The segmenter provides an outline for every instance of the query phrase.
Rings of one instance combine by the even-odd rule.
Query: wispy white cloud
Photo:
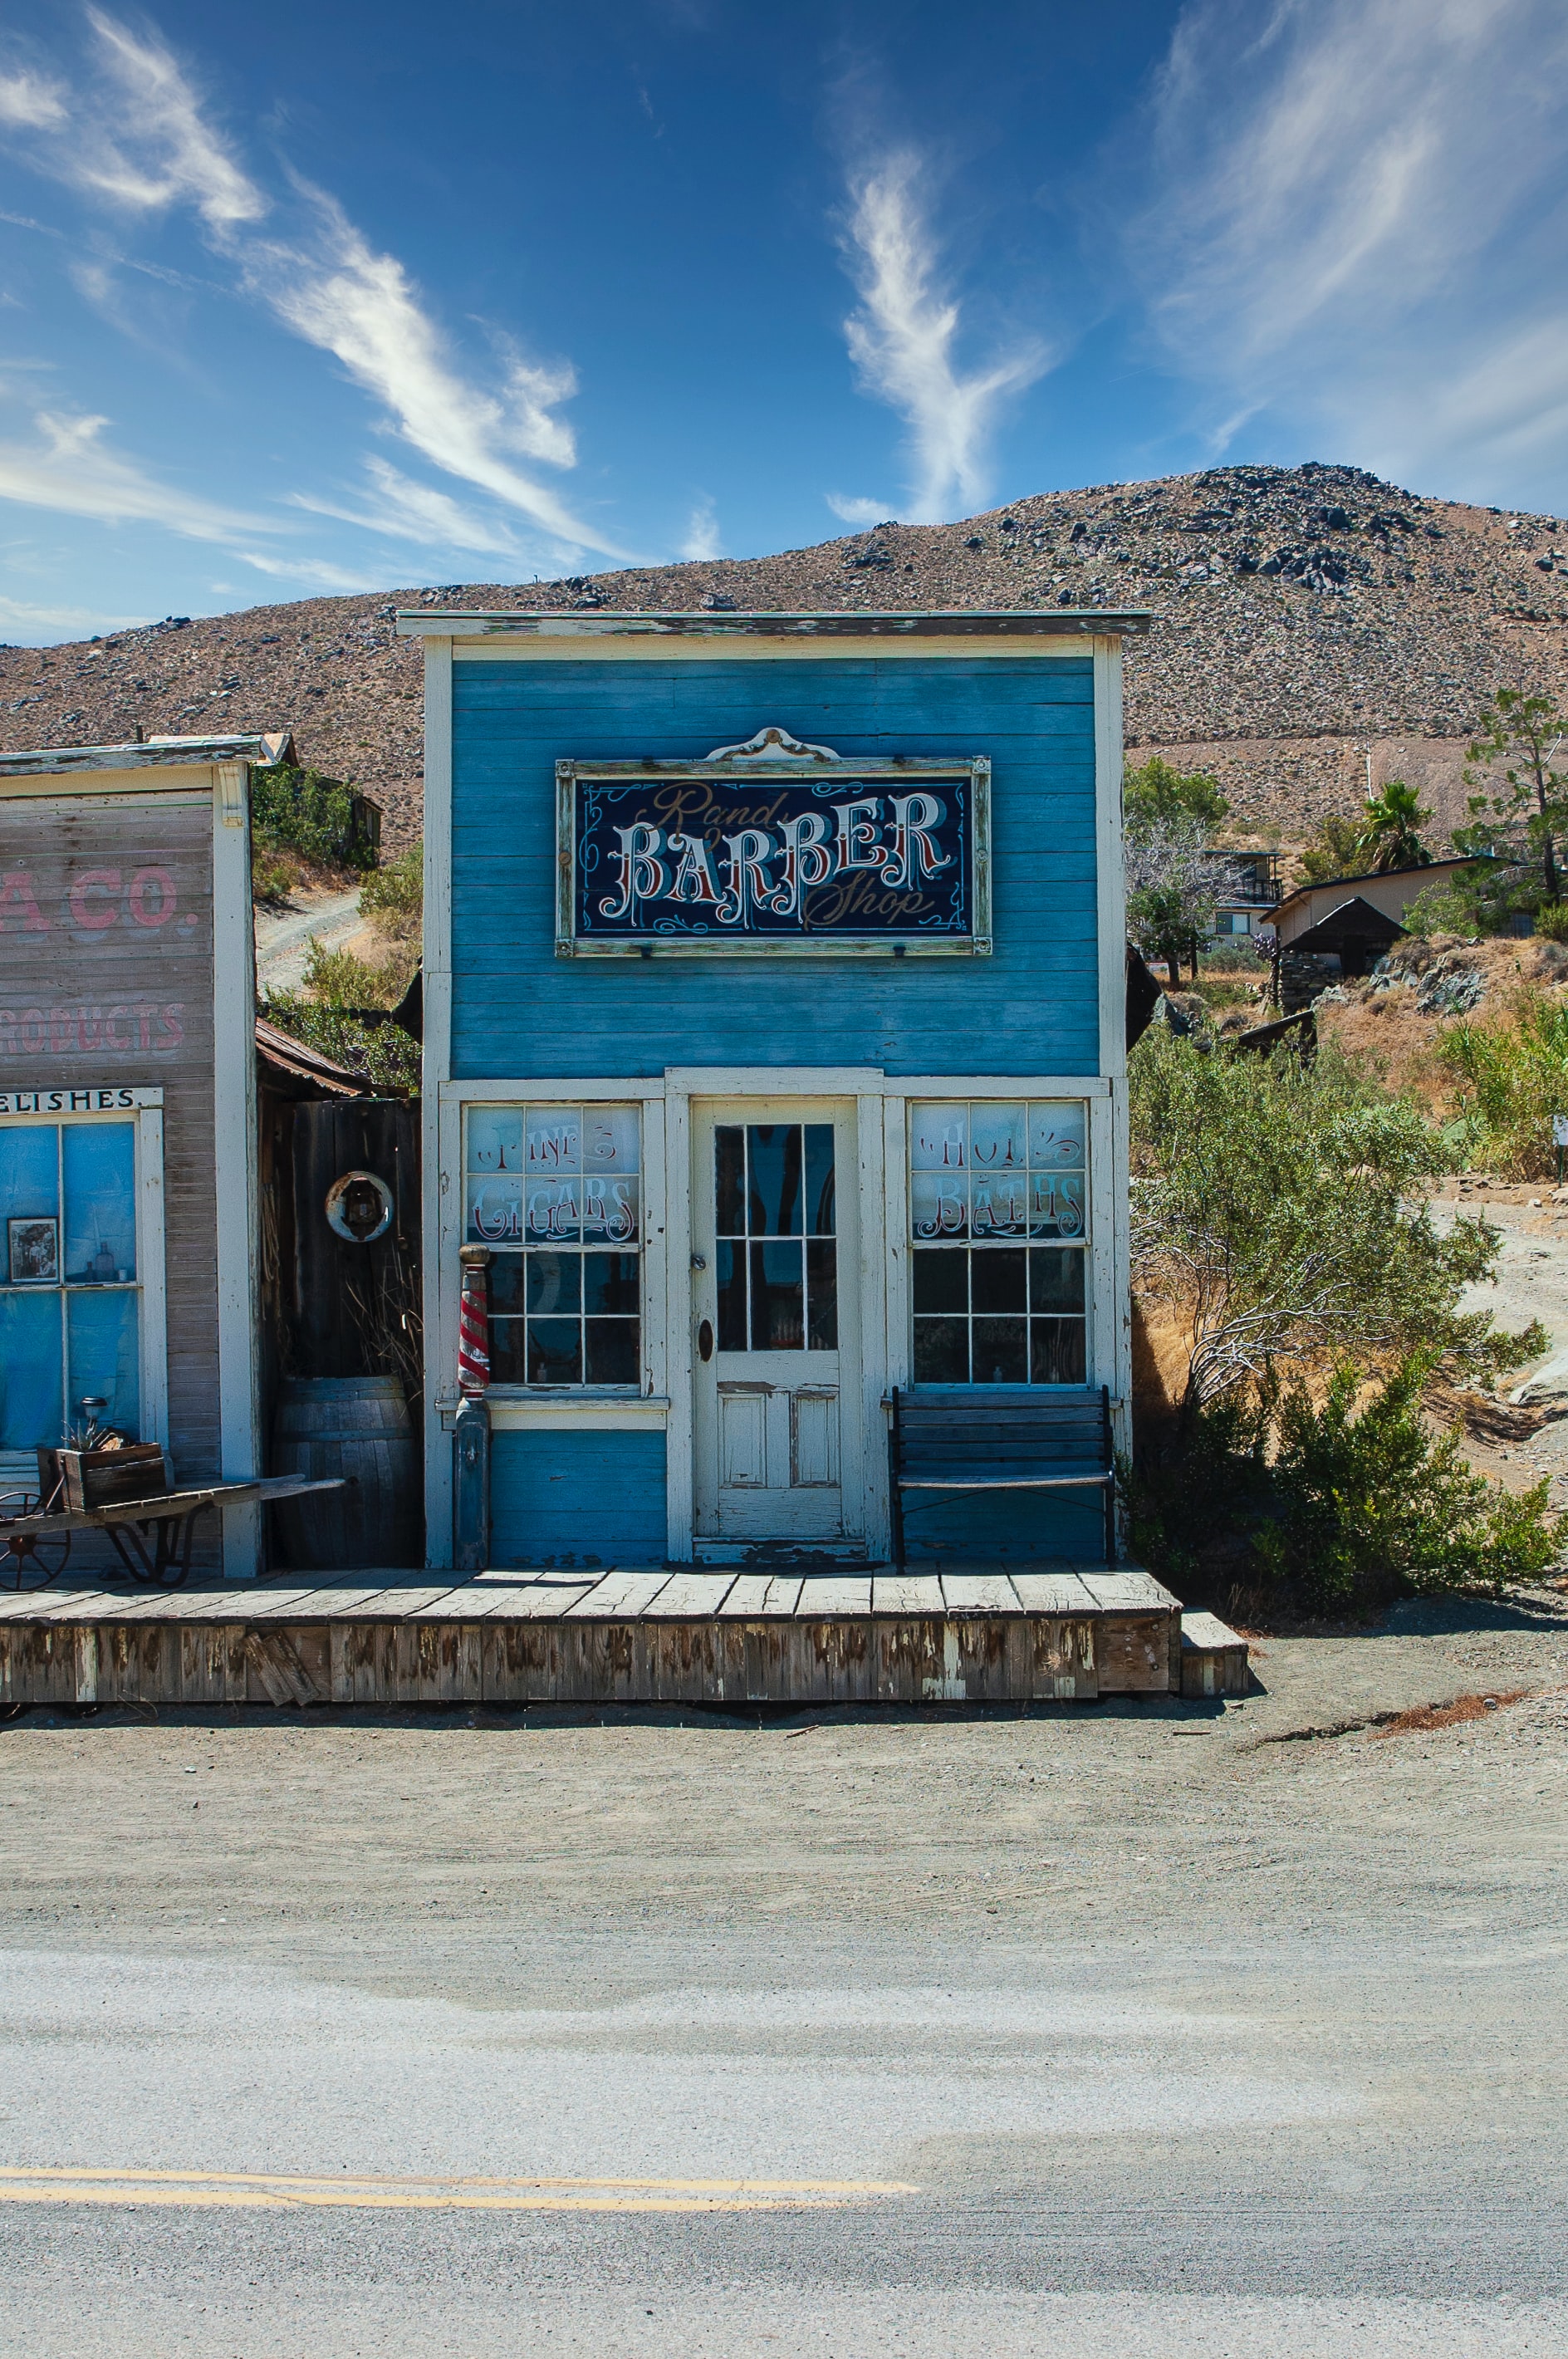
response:
[[[348,593],[379,589],[386,586],[385,576],[366,574],[343,568],[326,560],[265,555],[237,549],[234,553],[245,563],[269,577],[303,582],[321,591]]]
[[[514,537],[435,487],[413,480],[375,455],[365,462],[372,489],[355,505],[340,504],[305,493],[290,494],[290,504],[309,512],[326,516],[393,538],[432,548],[469,550],[518,560],[524,553]]]
[[[63,93],[58,86],[31,72],[23,71],[0,76],[0,125],[21,129],[53,129],[64,125],[67,114]]]
[[[693,508],[689,518],[686,535],[679,549],[679,556],[687,560],[704,560],[715,559],[723,553],[720,535],[713,502],[704,497]]]
[[[872,498],[827,493],[824,499],[831,511],[844,522],[855,526],[868,526],[887,519],[887,504]]]
[[[230,542],[238,535],[270,529],[264,519],[227,508],[160,482],[132,460],[115,453],[103,440],[107,419],[40,412],[36,416],[37,440],[31,442],[0,441],[0,498],[113,524],[136,522],[158,524],[188,538]]]
[[[849,349],[864,388],[898,412],[909,427],[914,468],[911,502],[916,521],[940,521],[981,503],[985,488],[985,466],[988,439],[1004,401],[1044,375],[1051,357],[1039,342],[1021,340],[986,366],[966,375],[957,358],[961,320],[960,304],[937,288],[938,250],[925,211],[921,161],[910,149],[888,155],[852,179],[847,262],[861,297],[861,308],[844,323]]]
[[[299,234],[262,235],[258,224],[278,208],[244,167],[176,57],[158,38],[93,6],[89,9],[96,76],[77,92],[19,74],[0,84],[0,129],[10,127],[35,165],[91,198],[132,216],[186,207],[245,290],[296,335],[328,354],[379,405],[394,431],[436,468],[480,489],[513,516],[523,516],[569,552],[626,553],[528,470],[528,462],[569,470],[577,461],[572,428],[560,410],[576,390],[571,365],[534,362],[503,339],[487,383],[466,373],[401,262],[368,241],[332,196],[296,181],[292,194],[306,214]],[[79,266],[81,291],[101,308],[111,304],[112,285],[101,262]],[[510,549],[506,524],[470,525],[456,545]],[[414,486],[401,501],[406,522],[412,522],[419,499]],[[434,515],[441,495],[429,494],[425,514]]]
[[[29,632],[67,631],[80,637],[90,633],[130,627],[146,616],[114,613],[102,613],[79,604],[37,603],[0,595],[0,617],[10,626]]]
[[[245,281],[299,336],[334,355],[352,377],[384,404],[403,438],[444,472],[472,483],[572,546],[622,554],[600,531],[578,519],[554,493],[518,470],[517,456],[567,468],[576,460],[571,430],[553,412],[576,388],[572,369],[539,367],[510,356],[499,388],[489,392],[471,383],[453,365],[442,336],[423,310],[408,276],[395,256],[375,251],[331,197],[310,190],[318,233],[310,245],[253,244],[245,254]]]
[[[1181,18],[1154,93],[1149,141],[1154,185],[1128,239],[1156,333],[1177,365],[1205,391],[1221,446],[1260,409],[1336,427],[1343,452],[1376,464],[1469,464],[1465,453],[1540,439],[1567,392],[1568,308],[1559,290],[1568,103],[1568,21],[1557,0],[1279,0],[1261,15],[1253,0],[1192,0]]]

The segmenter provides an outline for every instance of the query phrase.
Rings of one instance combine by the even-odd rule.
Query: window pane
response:
[[[794,1241],[751,1245],[752,1332],[750,1347],[755,1351],[804,1349],[804,1321],[802,1246]]]
[[[492,1313],[519,1312],[524,1309],[525,1256],[517,1253],[496,1254],[488,1267],[488,1299]]]
[[[58,1445],[63,1427],[61,1328],[62,1296],[52,1289],[31,1293],[17,1290],[0,1293],[0,1449],[28,1450],[41,1443]]]
[[[566,1385],[582,1383],[581,1325],[577,1320],[529,1319],[528,1322],[528,1381],[531,1384]]]
[[[834,1134],[832,1124],[805,1125],[805,1203],[807,1234],[828,1237],[836,1234],[835,1208]]]
[[[583,1167],[583,1135],[582,1110],[575,1106],[530,1105],[526,1109],[525,1169],[530,1178],[546,1179],[580,1172]]]
[[[962,1238],[968,1234],[967,1181],[962,1173],[916,1172],[911,1175],[911,1218],[915,1239]]]
[[[580,1255],[535,1250],[527,1256],[527,1310],[531,1313],[575,1316],[582,1307],[582,1258]]]
[[[1029,1299],[1031,1311],[1083,1311],[1084,1305],[1084,1281],[1085,1254],[1080,1249],[1033,1248],[1029,1253]]]
[[[83,1396],[106,1399],[107,1408],[93,1412],[101,1422],[114,1426],[133,1440],[139,1439],[139,1388],[137,1297],[132,1290],[114,1288],[108,1291],[72,1291],[68,1294],[68,1343],[67,1401],[70,1417],[77,1418]]]
[[[917,1317],[914,1321],[914,1377],[916,1382],[965,1384],[969,1381],[968,1323],[964,1319],[946,1317]]]
[[[748,1228],[752,1236],[795,1236],[803,1233],[801,1125],[747,1125],[748,1190]]]
[[[747,1347],[746,1282],[746,1249],[741,1244],[724,1241],[716,1245],[717,1332],[717,1349],[726,1352],[744,1352]]]
[[[1026,1252],[1021,1248],[1004,1248],[990,1252],[975,1252],[971,1257],[971,1277],[973,1306],[976,1312],[1023,1312],[1026,1308]]]
[[[1029,1107],[1029,1162],[1032,1169],[1083,1168],[1085,1161],[1085,1109],[1082,1102],[1038,1102]]]
[[[522,1171],[524,1159],[522,1112],[521,1108],[472,1108],[467,1116],[467,1169],[472,1172]]]
[[[915,1171],[955,1171],[968,1169],[968,1108],[965,1104],[927,1102],[914,1105],[911,1127],[911,1166]]]
[[[1024,1234],[1028,1234],[1029,1181],[1022,1169],[993,1174],[974,1173],[971,1182],[973,1235],[978,1240],[996,1235]]]
[[[636,1107],[589,1107],[583,1112],[583,1170],[587,1173],[601,1173],[610,1176],[636,1173],[639,1168],[639,1114]]]
[[[59,1133],[56,1125],[0,1125],[0,1220],[14,1217],[55,1217],[58,1213],[58,1177]],[[0,1282],[6,1277],[6,1268],[0,1266]]]
[[[806,1250],[809,1332],[808,1343],[810,1349],[833,1351],[838,1348],[836,1282],[836,1244],[831,1239],[808,1241]]]
[[[1036,1317],[1030,1321],[1030,1381],[1035,1384],[1083,1384],[1085,1380],[1084,1321],[1077,1319]]]
[[[637,1243],[640,1234],[639,1182],[636,1177],[589,1172],[582,1179],[582,1227],[584,1239],[627,1244]]]
[[[913,1256],[913,1306],[916,1313],[966,1312],[968,1309],[968,1284],[969,1255],[964,1251],[916,1251]]]
[[[134,1125],[115,1123],[66,1125],[63,1138],[65,1214],[63,1271],[70,1280],[88,1277],[105,1284],[136,1277]]]
[[[1081,1170],[1049,1173],[1031,1172],[1029,1180],[1030,1197],[1029,1234],[1037,1236],[1073,1236],[1083,1234],[1083,1175]]]
[[[744,1130],[738,1126],[721,1126],[715,1129],[715,1231],[718,1235],[737,1235],[745,1234]]]
[[[976,1317],[974,1321],[973,1381],[977,1384],[1022,1385],[1028,1382],[1027,1321],[1022,1318]]]
[[[526,1231],[528,1240],[575,1243],[580,1239],[582,1181],[578,1178],[531,1180],[527,1183]]]
[[[519,1177],[471,1176],[466,1180],[467,1211],[467,1242],[474,1243],[520,1242],[523,1234],[523,1180]]]
[[[519,1318],[506,1317],[490,1320],[489,1344],[492,1382],[497,1384],[524,1383],[527,1379],[525,1322]]]
[[[1027,1160],[1025,1107],[1020,1103],[976,1103],[970,1108],[970,1162],[975,1171],[998,1173],[1023,1169]]]
[[[584,1306],[590,1316],[596,1314],[637,1315],[640,1311],[638,1256],[633,1254],[588,1253],[583,1257]]]
[[[639,1372],[639,1321],[626,1318],[590,1318],[586,1321],[587,1355],[586,1381],[590,1384],[630,1384],[637,1382]]]

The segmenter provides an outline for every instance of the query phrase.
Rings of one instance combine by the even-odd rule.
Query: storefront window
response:
[[[465,1231],[468,1241],[493,1248],[489,1273],[491,1379],[495,1385],[637,1387],[640,1379],[640,1114],[637,1105],[531,1104],[470,1108],[466,1116]]]
[[[0,1124],[0,1451],[12,1452],[59,1443],[66,1429],[93,1419],[136,1440],[140,1411],[139,1286],[136,1264],[134,1124]]]
[[[911,1107],[910,1163],[914,1379],[918,1384],[1080,1385],[1086,1381],[1086,1110],[1082,1101],[988,1102],[919,1102]]]

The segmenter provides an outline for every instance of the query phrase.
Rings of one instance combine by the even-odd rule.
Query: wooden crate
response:
[[[64,1483],[64,1506],[68,1511],[88,1511],[159,1496],[169,1491],[169,1480],[161,1446],[136,1444],[114,1449],[84,1451],[61,1449],[57,1457]]]

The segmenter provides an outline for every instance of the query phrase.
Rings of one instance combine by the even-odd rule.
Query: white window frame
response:
[[[32,1093],[40,1101],[36,1110],[0,1114],[0,1128],[132,1123],[134,1127],[136,1238],[139,1301],[139,1439],[169,1448],[168,1382],[163,1090],[136,1088],[135,1106],[111,1106],[89,1111],[47,1103],[48,1099],[95,1093],[41,1090]],[[0,1451],[0,1486],[37,1485],[37,1462],[31,1451]]]

